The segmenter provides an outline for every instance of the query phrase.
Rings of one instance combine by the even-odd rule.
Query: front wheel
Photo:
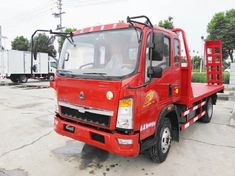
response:
[[[208,97],[207,103],[204,109],[205,109],[206,112],[205,115],[199,120],[204,123],[209,123],[211,120],[213,113],[213,104],[211,96],[209,99]]]
[[[157,138],[156,144],[149,149],[149,155],[152,161],[158,163],[160,163],[166,160],[168,154],[170,149],[172,136],[171,122],[170,121],[168,118],[164,118],[162,121],[162,123],[160,123],[158,129],[157,128],[156,140]]]

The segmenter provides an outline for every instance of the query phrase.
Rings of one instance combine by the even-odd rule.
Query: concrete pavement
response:
[[[230,125],[235,127],[235,102],[233,108],[231,115],[230,124]]]
[[[180,143],[173,142],[170,152],[166,161],[161,164],[154,164],[143,154],[135,158],[126,158],[117,156],[73,140],[56,134],[53,129],[53,118],[54,110],[53,91],[48,86],[48,82],[43,82],[44,87],[28,87],[12,85],[13,86],[0,86],[0,110],[1,114],[0,121],[1,126],[0,131],[0,176],[77,176],[96,175],[100,176],[117,175],[132,175],[139,176],[143,175],[194,176],[222,176],[235,176],[235,170],[234,166],[235,158],[235,127],[230,125],[230,123],[234,101],[224,101],[219,100],[214,108],[214,115],[210,124],[196,123],[180,133]]]

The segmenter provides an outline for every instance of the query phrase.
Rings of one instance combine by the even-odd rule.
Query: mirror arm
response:
[[[59,32],[55,32],[51,30],[45,30],[39,29],[35,31],[31,36],[31,76],[33,76],[33,68],[32,70],[33,66],[33,58],[34,52],[33,54],[34,49],[33,51],[34,47],[34,41],[33,39],[37,32],[46,32],[50,34],[53,34],[66,37],[67,38],[69,33],[70,37],[72,40],[73,42],[73,37],[72,39],[73,33]]]
[[[34,55],[33,51],[34,45],[34,40],[33,39],[37,32],[51,32],[51,30],[44,30],[38,29],[40,30],[37,30],[32,34],[31,39],[31,78],[33,75],[33,68],[32,70],[33,66],[33,53]]]

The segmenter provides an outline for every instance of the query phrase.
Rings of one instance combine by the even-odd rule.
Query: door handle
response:
[[[168,97],[172,97],[172,84],[169,84],[168,89]]]

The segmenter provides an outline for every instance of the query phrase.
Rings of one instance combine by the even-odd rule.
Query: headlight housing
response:
[[[125,129],[133,129],[133,98],[127,98],[119,100],[119,104],[118,111],[116,127],[118,128]]]

